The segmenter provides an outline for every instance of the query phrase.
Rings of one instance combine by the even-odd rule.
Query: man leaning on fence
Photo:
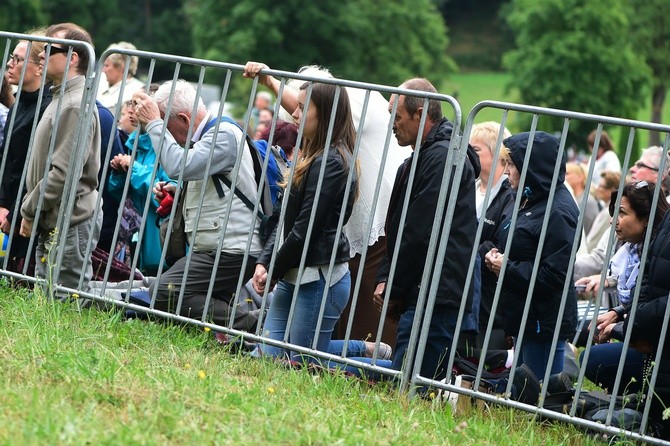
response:
[[[389,297],[388,314],[399,319],[396,348],[391,367],[400,370],[404,361],[410,367],[414,358],[405,358],[415,315],[417,300],[434,219],[454,126],[442,115],[441,104],[438,100],[429,100],[425,126],[420,127],[425,99],[403,95],[392,95],[388,110],[398,101],[393,128],[400,146],[411,145],[414,152],[399,168],[394,185],[386,220],[387,254],[378,273],[378,285],[375,291],[375,303],[381,307],[385,293]],[[480,174],[480,163],[474,150],[469,145],[459,184],[450,184],[445,201],[445,208],[451,194],[457,194],[457,200],[443,265],[439,280],[421,371],[421,376],[438,379],[444,377],[447,353],[452,344],[459,309],[464,291],[470,255],[473,249],[477,225],[475,198],[475,180]],[[425,79],[416,78],[405,82],[399,88],[436,93],[435,88]],[[396,245],[397,234],[402,231],[392,287],[385,284],[390,274],[390,264]],[[410,194],[407,216],[403,228],[400,223],[405,197]],[[408,181],[413,157],[418,157],[413,184]],[[471,309],[473,293],[472,282],[463,303]],[[420,134],[420,148],[414,147]],[[451,178],[453,183],[456,172],[454,167]],[[443,215],[441,228],[448,217]]]
[[[231,180],[243,134],[239,126],[225,120],[219,121],[217,134],[217,118],[212,119],[200,97],[194,115],[192,115],[197,96],[194,88],[187,82],[179,80],[174,87],[173,97],[170,102],[172,82],[163,83],[152,98],[143,92],[134,93],[136,116],[150,137],[160,163],[169,177],[188,183],[183,198],[183,217],[189,245],[193,252],[187,269],[187,257],[181,258],[151,286],[150,293],[156,292],[155,309],[172,312],[180,307],[180,315],[200,319],[206,310],[208,319],[219,325],[228,325],[231,310],[230,306],[235,294],[239,277],[242,272],[243,284],[252,277],[257,257],[262,247],[259,235],[259,220],[244,203],[223,181],[219,182],[211,175],[220,174]],[[245,143],[236,184],[237,189],[253,202],[257,200],[257,190],[252,153]],[[257,313],[236,311],[233,328],[252,331],[257,321]],[[160,183],[154,191],[159,201],[174,185]],[[216,268],[211,299],[206,309],[206,303],[212,272]],[[218,266],[216,262],[216,251],[219,246],[219,235],[225,230]],[[247,242],[250,230],[254,233],[247,255]],[[210,176],[205,176],[211,152]],[[204,188],[203,205],[199,208],[201,193]],[[186,285],[182,291],[182,279],[186,273]],[[189,128],[192,132],[191,141],[187,143]],[[186,158],[183,173],[181,169],[184,156]],[[229,215],[227,209],[232,198],[232,205]],[[178,306],[181,291],[184,299]],[[169,117],[167,108],[171,101]],[[224,228],[226,214],[229,218]],[[165,125],[167,130],[162,138]]]
[[[97,110],[90,110],[90,118],[81,129],[77,128],[81,113],[87,113],[81,106],[85,91],[85,76],[90,62],[89,53],[84,45],[74,45],[71,50],[65,44],[53,43],[47,61],[45,50],[39,54],[40,64],[47,70],[46,77],[52,84],[53,99],[45,111],[36,129],[33,148],[27,168],[26,185],[27,192],[21,208],[22,217],[20,235],[30,238],[33,226],[37,223],[36,277],[41,278],[51,277],[58,267],[58,284],[77,289],[81,274],[84,278],[81,291],[88,291],[93,270],[90,256],[85,257],[88,241],[92,238],[92,247],[96,245],[103,213],[94,221],[93,217],[97,199],[98,173],[100,165],[100,126]],[[58,216],[66,183],[71,177],[76,183],[76,194],[66,234],[56,229]],[[51,25],[46,32],[46,36],[55,38],[81,41],[92,45],[91,37],[86,30],[72,23]],[[83,147],[81,171],[68,172],[71,158],[79,147]],[[49,247],[58,245],[62,237],[66,237],[61,264],[53,264],[56,258],[55,252]],[[37,215],[40,197],[42,195],[41,213]],[[54,145],[50,160],[48,154],[53,139]],[[82,133],[87,137],[84,141],[78,138]]]

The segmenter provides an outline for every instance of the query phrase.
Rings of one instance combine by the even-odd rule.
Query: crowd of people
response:
[[[104,82],[98,91],[98,101],[89,121],[80,122],[90,60],[86,45],[21,40],[9,58],[3,86],[15,86],[15,93],[0,95],[9,111],[1,142],[4,170],[0,178],[0,228],[9,241],[5,269],[56,282],[66,288],[97,294],[91,248],[96,247],[127,267],[136,263],[143,279],[127,286],[131,297],[151,304],[155,309],[263,335],[263,341],[249,347],[253,356],[324,364],[309,353],[310,349],[398,371],[416,362],[411,334],[427,326],[420,375],[438,380],[446,377],[449,353],[504,352],[506,368],[514,358],[540,379],[562,372],[578,327],[577,301],[602,296],[608,310],[581,327],[595,345],[582,352],[581,364],[590,380],[613,392],[620,356],[625,355],[622,379],[638,391],[648,379],[652,355],[670,348],[660,337],[670,286],[670,220],[666,186],[670,157],[661,147],[647,147],[628,172],[623,172],[608,133],[595,130],[587,139],[593,158],[588,164],[568,163],[558,138],[541,130],[514,134],[493,121],[474,125],[466,152],[455,153],[457,130],[443,115],[441,101],[424,97],[438,91],[427,79],[413,77],[398,87],[414,93],[392,94],[388,102],[380,93],[336,86],[329,71],[311,65],[299,72],[317,80],[283,83],[266,73],[268,65],[248,61],[242,74],[266,88],[257,95],[246,132],[235,120],[211,114],[191,84],[182,80],[149,86],[137,79],[138,57],[111,53],[103,63]],[[159,225],[175,213],[183,225],[187,249],[177,258],[165,259]],[[61,23],[28,34],[93,44],[87,31],[73,23]],[[661,360],[652,414],[658,419],[670,397],[670,355]],[[382,378],[373,368],[328,364],[367,377]],[[436,296],[427,313],[421,303],[428,286]],[[626,352],[619,341],[629,329],[631,342]],[[66,223],[61,219],[63,202],[72,208]],[[469,260],[475,251],[475,270],[469,280]],[[465,313],[460,333],[456,333],[459,311]],[[134,50],[133,45],[122,41],[112,47]],[[162,208],[175,197],[176,212]],[[282,113],[274,114],[273,100],[280,102]],[[455,212],[449,214],[447,203],[455,203]],[[443,258],[433,247],[445,246]],[[441,233],[432,237],[436,221]],[[646,253],[646,271],[639,269]]]

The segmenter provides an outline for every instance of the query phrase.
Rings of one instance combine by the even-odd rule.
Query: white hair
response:
[[[190,116],[192,112],[196,97],[196,90],[189,82],[180,79],[175,82],[175,87],[171,105],[170,115],[166,119],[174,118],[180,113],[185,113]],[[168,104],[172,87],[172,81],[167,81],[160,86],[154,94],[154,98],[162,114],[166,114]],[[196,113],[207,110],[201,97],[199,97]]]
[[[264,99],[269,103],[271,103],[273,99],[273,95],[270,93],[266,91],[261,91],[256,94],[257,99],[258,98],[262,98]]]
[[[650,161],[653,160],[654,167],[660,168],[661,161],[661,157],[664,153],[664,149],[659,146],[651,146],[643,150],[642,155],[647,155],[650,159]],[[665,170],[670,169],[670,154],[666,154]]]
[[[298,74],[300,74],[317,78],[333,79],[334,77],[327,68],[316,65],[308,65],[302,67],[298,70]],[[286,81],[286,86],[298,91],[300,88],[306,81],[293,78]],[[287,111],[283,108],[280,108],[279,118],[286,121],[293,122],[292,112]]]

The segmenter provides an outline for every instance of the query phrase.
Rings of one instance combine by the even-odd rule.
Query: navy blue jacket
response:
[[[99,189],[104,181],[105,187],[102,195],[103,199],[102,207],[103,213],[103,221],[99,241],[97,246],[108,252],[112,251],[111,243],[116,226],[120,204],[120,196],[109,191],[109,187],[107,182],[113,170],[108,167],[106,178],[102,179],[102,173],[106,163],[108,164],[116,155],[125,153],[123,149],[114,117],[112,113],[97,100],[96,105],[99,114],[101,133],[101,166],[98,175]],[[110,137],[114,139],[110,150],[111,152],[108,159],[107,153]]]
[[[42,100],[38,111],[37,107],[40,91],[39,89],[33,92],[22,91],[18,100],[9,111],[6,125],[4,129],[4,144],[3,151],[0,155],[6,157],[6,162],[0,188],[0,206],[10,210],[7,219],[11,222],[14,216],[14,209],[17,202],[21,203],[25,194],[25,185],[19,190],[22,176],[26,163],[26,158],[32,134],[34,120],[37,113],[39,121],[52,99],[51,91],[48,86],[42,89]],[[18,229],[21,219],[19,214],[16,222],[17,234],[13,236],[10,257],[26,257],[29,240],[18,235]],[[9,124],[15,108],[16,113],[11,131],[11,139],[9,132]]]
[[[481,261],[481,300],[479,312],[479,325],[481,333],[485,330],[489,320],[498,279],[497,275],[488,269],[484,263],[486,253],[495,247],[502,251],[504,246],[500,246],[500,239],[503,244],[505,239],[501,239],[499,235],[502,224],[510,220],[513,212],[515,194],[508,180],[505,180],[496,194],[489,203],[484,216],[484,223],[478,251]],[[503,328],[503,317],[500,304],[494,318],[494,328]]]
[[[405,307],[416,304],[429,245],[430,237],[453,129],[451,123],[444,119],[432,127],[425,141],[418,151],[418,158],[414,181],[410,189],[409,209],[403,230],[392,288],[386,290],[391,299],[403,300]],[[475,198],[475,179],[479,176],[480,168],[478,156],[469,145],[457,194],[457,201],[437,292],[436,304],[458,308],[461,304],[471,254],[473,249],[477,226]],[[408,174],[415,151],[399,168],[394,185],[386,221],[387,253],[379,269],[377,283],[387,281],[390,270],[390,261],[396,246],[396,239],[399,231],[402,208],[408,188]],[[472,282],[465,301],[468,311],[472,307],[473,287]],[[445,199],[448,204],[452,192],[451,185]],[[450,178],[454,179],[455,167]]]
[[[658,343],[670,292],[670,212],[667,212],[659,226],[658,232],[650,247],[644,273],[642,277],[641,287],[637,309],[631,333],[631,342],[642,340],[649,342],[654,350],[658,350]],[[661,421],[663,409],[670,406],[670,340],[667,335],[664,344],[663,353],[660,360],[655,390],[650,413],[655,420]],[[670,423],[666,421],[663,428],[663,438],[670,439]],[[629,324],[629,319],[625,319],[625,324]]]
[[[518,334],[529,287],[544,217],[547,210],[548,198],[551,189],[556,188],[530,306],[524,338],[547,341],[552,338],[556,328],[558,311],[565,282],[569,282],[565,311],[560,326],[560,339],[565,340],[574,336],[577,316],[576,305],[576,294],[571,275],[567,274],[577,223],[579,210],[572,196],[564,185],[565,169],[565,152],[562,159],[558,160],[559,141],[548,133],[536,132],[523,191],[516,191],[523,194],[511,245],[502,289],[501,304],[503,308],[505,332],[509,335]],[[521,173],[530,133],[521,133],[506,139],[503,144],[510,150],[511,159]],[[504,249],[511,221],[504,224],[500,234],[500,245]],[[556,161],[561,163],[557,180],[552,181]]]

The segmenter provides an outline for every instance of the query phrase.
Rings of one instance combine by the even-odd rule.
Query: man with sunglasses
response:
[[[35,116],[40,119],[52,98],[51,91],[47,88],[42,89],[42,78],[38,55],[43,51],[45,43],[25,40],[18,43],[7,61],[6,84],[18,86],[17,100],[10,111],[4,131],[5,145],[2,149],[2,156],[6,158],[5,168],[0,185],[0,230],[9,236],[14,216],[15,204],[23,199],[23,190],[20,190],[22,176],[30,143]],[[11,271],[20,272],[27,254],[28,240],[18,235],[20,217],[16,222],[16,226],[12,237],[7,268]],[[34,36],[44,36],[44,30],[36,30],[29,33]],[[31,262],[27,274],[33,274],[35,262]]]
[[[100,165],[100,151],[101,131],[97,110],[93,108],[91,120],[85,123],[82,129],[78,128],[85,88],[85,75],[91,62],[85,45],[75,45],[69,47],[61,43],[52,43],[38,55],[42,66],[46,71],[46,78],[52,82],[53,101],[47,108],[35,132],[33,149],[27,168],[26,185],[27,193],[21,208],[22,218],[20,234],[25,237],[32,237],[33,224],[37,224],[36,273],[37,278],[45,278],[54,274],[54,268],[58,268],[58,284],[87,291],[93,271],[90,256],[85,256],[89,238],[94,248],[99,236],[102,212],[94,222],[93,216],[97,200],[98,173]],[[72,23],[64,23],[50,26],[45,33],[47,37],[80,41],[92,45],[91,37],[86,30]],[[76,195],[69,218],[68,230],[64,233],[56,227],[60,205],[64,198],[63,194],[70,177],[76,181]],[[80,172],[69,172],[70,160],[82,143],[86,149],[80,154],[83,158]],[[65,243],[62,261],[57,265],[53,263],[56,258],[55,250],[48,251],[47,247],[58,246],[64,237]],[[80,130],[87,136],[85,141],[79,140]],[[41,199],[41,213],[37,213]],[[80,276],[84,277],[79,289]],[[53,143],[53,153],[49,152]]]

